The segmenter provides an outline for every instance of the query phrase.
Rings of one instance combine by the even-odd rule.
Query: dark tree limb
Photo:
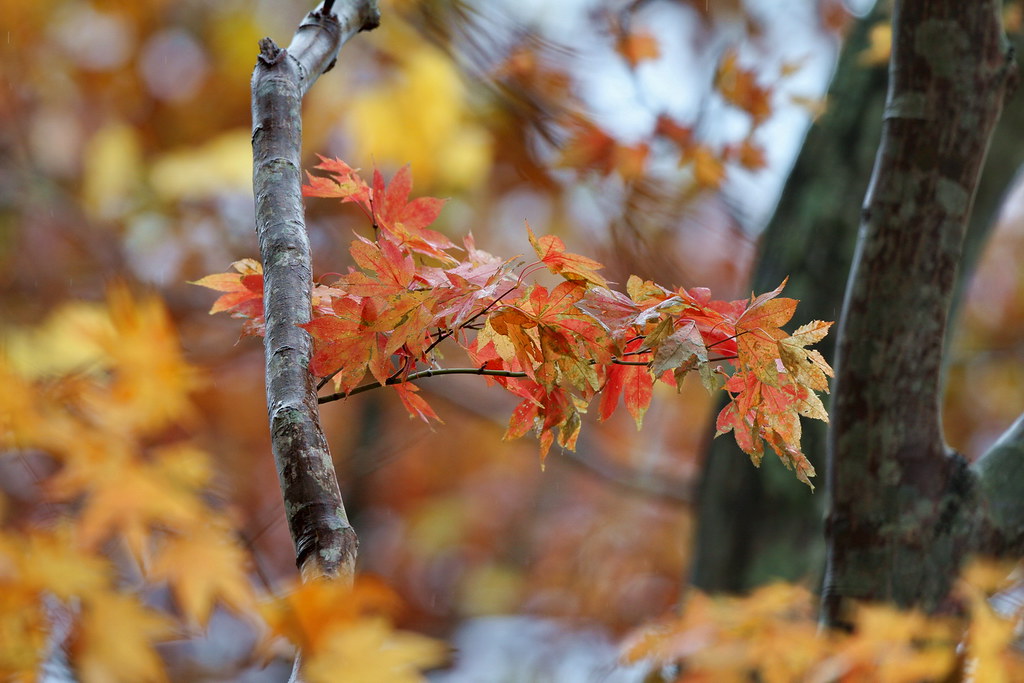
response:
[[[831,625],[843,625],[849,599],[887,601],[933,611],[941,608],[964,557],[978,546],[979,478],[944,443],[939,408],[943,343],[965,231],[989,141],[1016,74],[1001,24],[1001,3],[996,0],[906,0],[896,4],[889,89],[881,143],[862,216],[861,231],[840,324],[828,474],[831,502],[827,524],[828,562],[824,592],[824,620]]]
[[[846,38],[828,94],[828,109],[809,131],[771,219],[762,236],[750,291],[768,291],[788,277],[785,294],[799,300],[798,322],[837,319],[857,236],[859,213],[880,136],[886,83],[885,68],[863,64],[863,51],[868,47],[871,28],[888,16],[885,8],[879,7],[858,21]],[[775,458],[766,458],[757,470],[731,438],[710,439],[699,488],[696,537],[691,581],[704,591],[746,592],[771,580],[803,581],[810,578],[819,583],[825,556],[823,526],[824,496],[809,494]],[[817,470],[824,472],[826,424],[810,419],[804,422],[802,448]],[[816,346],[830,362],[834,355],[834,335],[830,335]],[[713,417],[708,428],[709,437],[715,431]]]
[[[312,270],[310,248],[305,228],[301,191],[301,99],[319,76],[333,64],[341,46],[358,31],[375,27],[380,19],[374,0],[349,0],[335,13],[318,9],[305,16],[287,49],[280,49],[269,37],[260,42],[261,52],[252,77],[254,188],[257,227],[264,272],[266,387],[273,450],[287,518],[296,551],[296,562],[304,578],[323,576],[351,578],[355,562],[358,541],[346,515],[329,449],[320,425],[315,381],[308,369],[312,348],[310,336],[298,326],[311,320]]]

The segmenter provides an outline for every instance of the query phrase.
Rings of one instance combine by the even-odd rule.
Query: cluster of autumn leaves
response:
[[[157,297],[136,298],[122,286],[111,288],[106,307],[84,315],[74,303],[53,312],[53,319],[72,320],[67,353],[78,354],[73,367],[37,376],[0,352],[0,450],[7,473],[21,470],[32,475],[15,497],[0,495],[0,680],[36,680],[49,659],[67,663],[83,683],[165,681],[169,678],[158,644],[201,634],[219,604],[264,636],[251,661],[267,661],[277,653],[276,638],[282,636],[309,652],[310,681],[333,681],[338,666],[367,674],[366,680],[417,680],[417,669],[443,661],[443,645],[426,637],[394,630],[390,622],[398,600],[387,587],[364,581],[354,587],[313,585],[271,596],[253,585],[250,554],[239,540],[238,521],[217,495],[212,458],[184,434],[195,416],[190,394],[201,383],[199,373],[184,361],[171,319]],[[395,657],[379,657],[381,649],[394,650]]]
[[[74,360],[37,373],[0,353],[0,454],[33,475],[16,498],[9,492],[0,498],[0,679],[33,680],[50,660],[66,663],[81,681],[164,681],[171,677],[161,642],[201,637],[216,609],[226,608],[261,637],[248,657],[253,666],[282,653],[282,640],[302,650],[304,679],[333,682],[341,670],[355,680],[415,681],[449,655],[441,642],[393,627],[399,601],[385,585],[361,577],[353,587],[322,581],[273,591],[258,587],[231,508],[218,497],[212,459],[188,437],[199,374],[184,359],[167,312],[157,297],[135,297],[123,287],[113,287],[106,303],[83,316],[73,303],[52,313],[70,340]],[[597,398],[601,417],[609,417],[621,400],[639,424],[656,380],[675,384],[692,369],[711,390],[724,386],[733,399],[718,419],[757,458],[764,442],[806,477],[799,449],[799,414],[825,418],[815,392],[824,389],[829,367],[807,346],[823,336],[829,324],[813,322],[790,335],[780,330],[796,304],[773,291],[747,301],[716,302],[703,290],[669,290],[633,277],[625,294],[610,291],[591,260],[567,252],[558,238],[530,236],[539,260],[524,267],[489,256],[467,240],[463,262],[444,238],[426,228],[441,206],[436,200],[409,202],[407,170],[385,187],[378,174],[369,188],[341,162],[324,162],[332,176],[314,181],[307,192],[344,192],[377,222],[376,240],[356,239],[353,255],[359,268],[316,288],[316,316],[308,326],[317,341],[314,367],[341,395],[381,383],[394,387],[412,413],[432,420],[434,413],[409,381],[441,371],[435,356],[439,339],[455,340],[473,361],[469,369],[521,397],[508,433],[539,432],[542,446],[573,444],[585,404]],[[1013,680],[1021,675],[1019,658],[1012,654],[1013,623],[991,613],[985,593],[1007,574],[1004,568],[974,567],[956,592],[965,618],[941,620],[870,606],[857,613],[854,635],[817,635],[813,595],[798,586],[770,586],[741,599],[689,595],[678,615],[635,631],[623,649],[624,659],[674,667],[676,680],[798,680],[924,680],[970,669],[978,680]],[[261,330],[262,277],[257,263],[249,261],[203,282],[224,291],[214,308],[242,316],[253,334]],[[524,277],[543,268],[562,279],[555,287],[524,283]]]
[[[374,239],[357,236],[350,249],[355,268],[317,283],[313,293],[313,319],[305,326],[315,342],[310,371],[334,384],[335,394],[321,398],[321,403],[378,386],[392,386],[412,416],[439,419],[413,382],[426,376],[456,372],[479,374],[521,399],[510,418],[506,439],[536,433],[544,457],[553,444],[574,449],[588,405],[599,396],[598,418],[609,419],[621,400],[639,428],[658,380],[676,387],[694,370],[710,392],[724,387],[732,399],[717,419],[718,434],[733,432],[739,446],[759,465],[766,443],[808,486],[815,471],[800,449],[800,416],[828,420],[817,392],[827,391],[831,369],[819,353],[807,347],[824,337],[832,323],[813,321],[790,334],[781,329],[793,316],[797,301],[779,296],[783,287],[745,301],[715,301],[707,289],[672,289],[632,276],[624,293],[614,291],[599,273],[600,263],[569,251],[557,236],[538,237],[526,226],[537,260],[502,259],[476,248],[470,235],[461,249],[430,227],[444,204],[436,198],[409,199],[412,177],[406,166],[388,183],[375,171],[372,186],[341,160],[322,159],[318,168],[327,175],[312,176],[303,193],[357,204],[372,222]],[[244,318],[247,331],[258,333],[262,326],[262,277],[258,263],[248,260],[235,263],[236,272],[208,276],[195,283],[223,292],[212,308]],[[465,351],[470,366],[457,369],[441,366],[440,343],[450,339]],[[545,269],[562,281],[553,286],[526,282],[526,277]]]

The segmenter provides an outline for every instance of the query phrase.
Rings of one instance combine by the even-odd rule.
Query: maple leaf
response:
[[[818,351],[804,348],[821,340],[827,333],[832,324],[831,322],[813,321],[796,330],[791,336],[778,341],[778,350],[779,356],[794,382],[804,385],[814,391],[829,391],[827,378],[833,376],[833,370]]]
[[[532,430],[538,435],[542,463],[555,441],[555,430],[558,430],[557,442],[564,448],[573,450],[582,424],[580,414],[582,407],[568,392],[558,386],[549,390],[542,386],[535,384],[532,394],[518,405],[514,411],[503,439],[508,440],[520,437]]]
[[[161,660],[153,646],[153,642],[167,639],[173,635],[172,624],[167,617],[146,607],[133,595],[112,593],[100,599],[94,599],[87,604],[70,642],[69,652],[73,664],[81,680],[86,682],[125,683],[161,682],[167,680]]]
[[[584,256],[566,252],[564,242],[556,236],[547,235],[538,239],[527,222],[527,230],[530,242],[542,263],[553,273],[561,276],[569,281],[595,285],[599,287],[608,288],[608,283],[595,271],[603,267],[600,263]]]
[[[52,625],[52,610],[45,608],[37,591],[28,589],[6,578],[0,581],[0,631],[4,635],[0,640],[0,676],[3,680],[20,681],[33,681],[38,679],[42,661],[49,651],[51,639],[49,632]]]
[[[583,298],[584,291],[581,285],[567,281],[550,291],[539,285],[531,287],[521,299],[500,308],[487,319],[491,329],[509,341],[517,359],[531,378],[550,388],[564,379],[581,389],[589,387],[596,389],[599,384],[589,356],[585,357],[580,353],[585,349],[598,355],[610,353],[604,329],[574,305]]]
[[[164,540],[149,570],[149,578],[155,581],[167,580],[181,610],[190,622],[203,626],[207,624],[214,604],[219,600],[237,613],[245,613],[255,604],[255,598],[246,573],[247,555],[233,537],[231,530],[224,523],[194,525],[186,534],[172,536]]]
[[[372,212],[370,189],[358,174],[358,169],[353,168],[340,159],[329,159],[318,154],[321,163],[313,168],[327,172],[331,177],[314,176],[307,171],[308,183],[301,188],[303,196],[331,198],[340,198],[342,203],[351,202],[359,204],[369,216]]]
[[[738,53],[734,50],[729,50],[722,59],[715,76],[714,84],[725,100],[750,114],[756,125],[766,120],[772,111],[771,98],[771,90],[758,85],[755,71],[738,67]]]
[[[424,680],[421,671],[438,666],[446,661],[448,648],[443,642],[419,634],[397,630],[383,618],[365,618],[341,630],[331,631],[318,653],[305,659],[302,665],[303,679],[315,683],[336,683],[340,670],[348,680],[386,683],[419,683]]]
[[[616,51],[625,58],[630,67],[635,67],[642,61],[658,59],[661,55],[660,44],[653,34],[648,31],[632,31],[619,38],[616,44]]]
[[[111,325],[91,332],[92,339],[105,355],[114,376],[110,384],[96,384],[86,391],[85,402],[107,422],[149,434],[193,415],[188,393],[201,384],[197,370],[185,362],[171,318],[163,302],[155,296],[135,297],[123,284],[109,287],[106,303]]]
[[[382,353],[387,340],[383,334],[370,330],[366,318],[376,317],[370,300],[359,297],[345,297],[333,300],[333,315],[322,315],[301,326],[309,332],[314,342],[314,353],[310,363],[310,370],[315,376],[326,377],[336,372],[333,380],[338,391],[346,392],[356,387],[369,369],[378,381],[385,381],[391,372],[389,358]]]
[[[383,176],[378,170],[374,170],[372,187],[367,185],[353,168],[341,160],[321,158],[321,163],[314,168],[327,171],[332,177],[325,178],[307,174],[310,182],[302,188],[304,196],[340,198],[344,202],[356,202],[374,222],[375,227],[381,229],[385,237],[408,250],[436,259],[446,265],[455,265],[458,261],[445,251],[455,245],[443,235],[427,228],[439,215],[446,200],[429,197],[422,197],[409,201],[412,184],[412,176],[408,164],[398,170],[389,182],[385,183]]]
[[[654,378],[646,365],[635,365],[611,364],[606,367],[606,382],[602,390],[598,416],[602,420],[608,419],[614,411],[621,395],[627,410],[634,420],[638,429],[642,426],[643,419],[653,396]],[[644,346],[644,339],[634,339],[626,346],[625,353],[630,362],[645,363],[651,361],[652,353],[635,353]]]
[[[112,575],[109,561],[86,550],[76,537],[75,530],[71,524],[63,524],[58,527],[44,531],[36,530],[21,536],[6,535],[0,537],[0,557],[4,560],[6,579],[15,578],[22,589],[38,594],[49,593],[63,600],[81,599],[104,594],[110,589]]]
[[[626,295],[616,291],[601,287],[593,287],[588,289],[583,299],[577,303],[578,307],[587,312],[605,328],[616,342],[621,343],[640,313],[640,306]]]
[[[410,417],[418,417],[428,423],[432,419],[438,422],[443,422],[429,405],[422,397],[418,395],[419,388],[412,384],[404,382],[393,385],[406,409],[409,413]]]
[[[750,367],[762,382],[775,384],[779,366],[776,362],[779,352],[778,341],[790,336],[780,328],[789,321],[794,313],[798,302],[793,299],[777,298],[784,286],[784,281],[778,288],[755,298],[735,322],[736,336],[740,366]]]
[[[732,401],[720,412],[716,422],[716,436],[733,431],[738,446],[751,457],[753,464],[759,466],[763,453],[763,442],[767,443],[787,467],[794,470],[798,479],[813,489],[810,479],[815,474],[814,469],[800,449],[801,428],[799,415],[827,420],[827,416],[816,395],[805,386],[792,383],[784,372],[773,384],[763,383],[754,372],[739,370],[725,384],[725,388],[733,394]]]
[[[238,273],[221,273],[209,275],[190,283],[196,285],[223,292],[210,309],[209,313],[228,312],[235,316],[255,321],[246,331],[251,334],[257,329],[262,327],[263,313],[263,280],[262,265],[254,259],[246,258],[230,264]]]
[[[118,534],[136,557],[144,557],[150,528],[154,526],[167,526],[178,529],[191,528],[205,517],[205,507],[195,491],[189,487],[169,486],[165,470],[157,463],[147,463],[132,459],[109,460],[103,464],[73,458],[47,485],[52,496],[67,499],[84,492],[87,496],[78,522],[79,540],[86,547],[93,547],[113,534]]]
[[[347,294],[359,296],[376,296],[385,297],[406,291],[416,278],[416,267],[410,255],[401,251],[397,245],[387,240],[374,242],[361,237],[350,244],[350,252],[357,266],[373,273],[373,278],[361,272],[353,272],[341,277],[336,285],[342,288]]]
[[[303,654],[303,675],[310,681],[336,682],[339,670],[354,676],[353,680],[379,681],[419,681],[416,671],[439,664],[444,660],[446,649],[442,643],[414,634],[394,630],[386,619],[398,611],[400,603],[393,591],[379,581],[359,575],[352,587],[336,581],[318,580],[308,582],[262,606],[260,610],[273,636],[285,637],[297,646]]]

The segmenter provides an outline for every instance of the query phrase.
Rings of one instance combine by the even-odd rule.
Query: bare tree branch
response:
[[[358,542],[346,515],[329,449],[319,421],[315,381],[308,369],[312,348],[310,336],[299,326],[311,318],[312,265],[301,196],[301,99],[318,77],[332,65],[341,46],[360,30],[375,28],[379,21],[375,0],[350,0],[336,13],[319,8],[305,16],[287,49],[281,49],[268,38],[263,39],[252,82],[254,186],[257,231],[264,271],[266,386],[272,445],[298,566],[304,578],[319,576],[352,578]]]

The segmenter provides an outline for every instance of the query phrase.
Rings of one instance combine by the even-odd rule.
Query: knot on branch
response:
[[[366,17],[360,29],[360,32],[373,30],[379,27],[381,19],[381,15],[379,9],[374,2],[367,13]]]
[[[265,37],[259,41],[260,52],[259,56],[259,60],[269,66],[277,65],[283,58],[287,51],[277,46],[275,42],[269,37]]]

